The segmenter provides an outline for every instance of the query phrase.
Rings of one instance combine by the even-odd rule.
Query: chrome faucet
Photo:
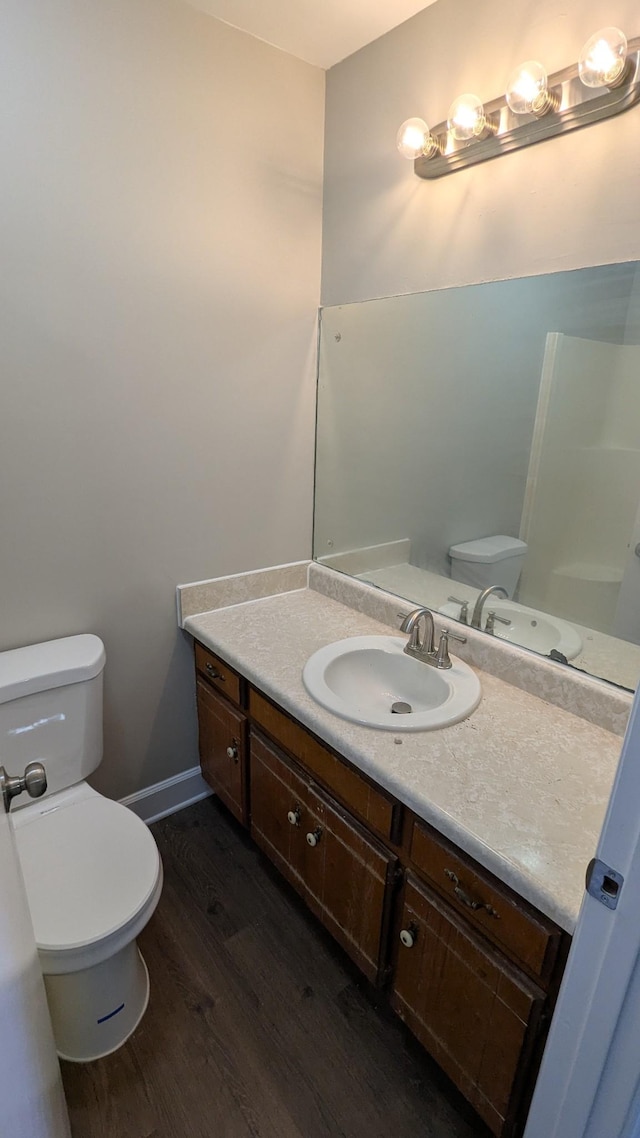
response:
[[[471,628],[481,629],[481,624],[483,607],[488,597],[495,594],[508,599],[508,593],[506,589],[498,585],[494,585],[488,587],[480,593],[475,603],[471,620]]]
[[[449,639],[453,639],[461,643],[466,643],[466,638],[444,629],[441,630],[438,648],[434,649],[434,627],[433,614],[428,608],[418,607],[405,616],[399,615],[402,619],[401,631],[411,634],[403,652],[438,669],[450,669],[452,665],[448,650]],[[422,622],[424,622],[424,631],[421,636],[420,631]]]

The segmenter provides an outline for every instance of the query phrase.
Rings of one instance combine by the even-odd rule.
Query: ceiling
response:
[[[427,7],[436,0],[186,0],[193,6],[231,25],[317,66],[327,69]]]

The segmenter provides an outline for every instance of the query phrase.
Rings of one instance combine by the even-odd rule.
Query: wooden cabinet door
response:
[[[246,746],[246,718],[216,694],[203,681],[197,680],[197,698],[200,762],[203,776],[234,816],[245,825],[247,820],[245,785]]]
[[[403,933],[398,949],[391,1000],[393,1007],[495,1133],[504,1137],[513,1131],[529,1060],[546,995],[479,936],[437,895],[408,875],[405,887],[401,925]]]
[[[311,909],[370,979],[376,982],[381,971],[381,952],[390,901],[390,892],[397,860],[342,809],[295,770],[279,752],[260,737],[251,735],[251,832],[256,841],[299,892]]]
[[[278,752],[261,738],[252,733],[250,740],[250,832],[256,843],[301,895],[306,891],[302,873],[306,845],[302,817],[308,814],[309,781],[284,761]]]
[[[313,788],[304,821],[306,847],[303,864],[307,903],[370,980],[376,982],[380,977],[382,944],[391,898],[391,891],[397,859],[326,795]],[[315,839],[315,845],[309,846],[307,835]]]

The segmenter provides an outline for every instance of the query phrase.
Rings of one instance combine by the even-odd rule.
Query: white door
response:
[[[1,1138],[70,1138],[70,1128],[45,994],[12,825],[0,794],[0,1128]]]
[[[592,896],[585,894],[525,1132],[525,1138],[640,1138],[640,690],[635,697],[613,790],[597,850],[597,858],[624,877],[615,911]],[[610,895],[616,882],[607,886]]]

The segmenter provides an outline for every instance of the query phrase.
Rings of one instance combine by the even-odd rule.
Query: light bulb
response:
[[[578,65],[580,78],[583,84],[589,87],[614,87],[624,81],[626,76],[627,40],[623,32],[616,27],[608,27],[596,32],[585,44],[581,52]]]
[[[532,113],[540,118],[552,109],[557,109],[558,99],[548,88],[548,79],[545,69],[539,62],[529,61],[520,65],[512,74],[508,83],[505,96],[508,105],[512,112],[518,115]]]
[[[436,138],[430,134],[430,130],[425,121],[420,118],[412,118],[405,121],[401,126],[397,134],[397,148],[403,157],[413,160],[421,156],[432,157],[441,152],[440,146]]]
[[[472,94],[466,94],[457,98],[450,107],[448,117],[448,128],[455,140],[462,141],[484,137],[490,127],[483,105],[479,98]]]

